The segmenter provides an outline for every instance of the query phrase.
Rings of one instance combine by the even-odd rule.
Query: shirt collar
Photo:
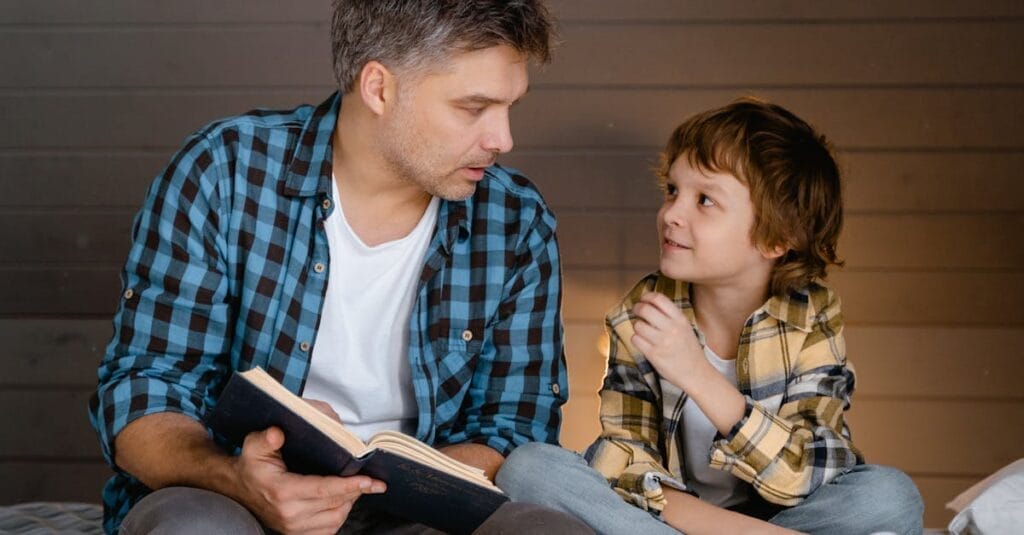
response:
[[[310,196],[318,194],[329,194],[332,171],[332,143],[340,106],[341,97],[339,92],[335,92],[325,101],[316,107],[304,125],[299,140],[299,144],[287,169],[283,194],[294,196]]]
[[[766,314],[803,332],[809,332],[813,323],[812,313],[807,290],[800,291],[791,291],[787,296],[772,296],[757,310],[752,315],[756,322],[762,314]],[[657,278],[654,290],[672,297],[691,321],[695,321],[692,303],[690,299],[690,283],[678,281],[663,276]]]

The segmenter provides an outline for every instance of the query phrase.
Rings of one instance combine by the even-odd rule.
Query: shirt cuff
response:
[[[630,466],[620,475],[616,483],[616,492],[626,501],[644,510],[660,516],[667,502],[663,489],[663,485],[695,496],[697,495],[681,481],[675,478],[661,467],[651,463],[639,463]]]

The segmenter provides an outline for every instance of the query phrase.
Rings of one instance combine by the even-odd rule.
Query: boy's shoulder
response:
[[[792,324],[802,330],[810,330],[817,318],[838,318],[840,314],[840,298],[834,289],[819,280],[814,280],[802,289],[791,291],[787,296],[772,296],[765,305],[766,312],[778,319]],[[632,319],[632,310],[643,294],[656,291],[665,295],[671,299],[684,311],[693,308],[689,296],[690,283],[672,279],[657,271],[642,277],[607,314],[606,321],[612,327]]]
[[[823,320],[828,321],[835,319],[841,319],[840,299],[834,289],[819,280],[814,280],[802,289],[790,291],[787,296],[772,296],[765,305],[766,312],[777,319],[792,325],[801,331],[811,331],[815,323],[819,323]]]

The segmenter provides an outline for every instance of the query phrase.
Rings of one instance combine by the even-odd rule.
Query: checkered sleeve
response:
[[[520,238],[514,255],[506,255],[506,266],[511,267],[496,314],[490,326],[490,335],[485,341],[469,390],[469,403],[464,406],[463,429],[447,437],[449,443],[472,442],[484,444],[507,456],[517,446],[529,442],[558,443],[562,406],[568,398],[568,387],[563,348],[563,335],[560,311],[561,289],[559,254],[555,232],[556,224],[554,216],[541,201],[532,214],[522,220]]]
[[[608,317],[605,326],[610,339],[608,368],[600,395],[601,401],[600,418],[603,431],[585,454],[590,465],[604,476],[617,493],[626,501],[651,512],[659,513],[665,508],[666,500],[661,485],[682,489],[686,488],[665,468],[659,444],[663,444],[660,392],[656,371],[630,343],[634,328],[629,313],[634,297],[641,295],[645,285],[642,281]]]
[[[222,223],[218,210],[223,203],[219,177],[226,175],[222,148],[201,132],[191,137],[149,189],[146,201],[134,220],[132,244],[122,275],[122,294],[114,320],[114,336],[98,369],[98,388],[90,404],[90,418],[99,435],[104,456],[114,466],[114,440],[127,424],[145,415],[170,411],[199,419],[212,402],[211,391],[228,372],[228,341],[231,316],[224,258],[225,244],[219,228]]]
[[[843,324],[839,300],[831,291],[822,288],[817,300],[820,307],[814,318],[812,330],[806,338],[786,387],[785,397],[776,415],[748,396],[745,415],[723,439],[717,441],[712,452],[711,466],[729,471],[741,479],[750,482],[762,497],[773,503],[789,506],[797,504],[813,491],[850,467],[863,462],[863,457],[853,445],[843,412],[849,408],[854,385],[854,371],[847,363],[842,332]]]

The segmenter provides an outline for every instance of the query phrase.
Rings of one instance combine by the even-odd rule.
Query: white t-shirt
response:
[[[324,221],[330,254],[329,276],[323,309],[303,397],[322,400],[330,404],[345,425],[365,441],[380,430],[396,430],[411,434],[415,432],[418,415],[408,359],[409,318],[415,299],[425,254],[434,231],[439,203],[437,196],[432,199],[416,227],[403,238],[371,247],[364,244],[347,223],[335,186],[333,195],[335,211]]]
[[[747,496],[743,481],[728,472],[709,467],[711,447],[717,430],[692,398],[688,398],[683,404],[682,413],[683,455],[686,483],[705,501],[721,507],[729,507],[746,501]],[[729,380],[732,384],[736,386],[736,360],[723,360],[704,342],[704,354],[713,367]]]

